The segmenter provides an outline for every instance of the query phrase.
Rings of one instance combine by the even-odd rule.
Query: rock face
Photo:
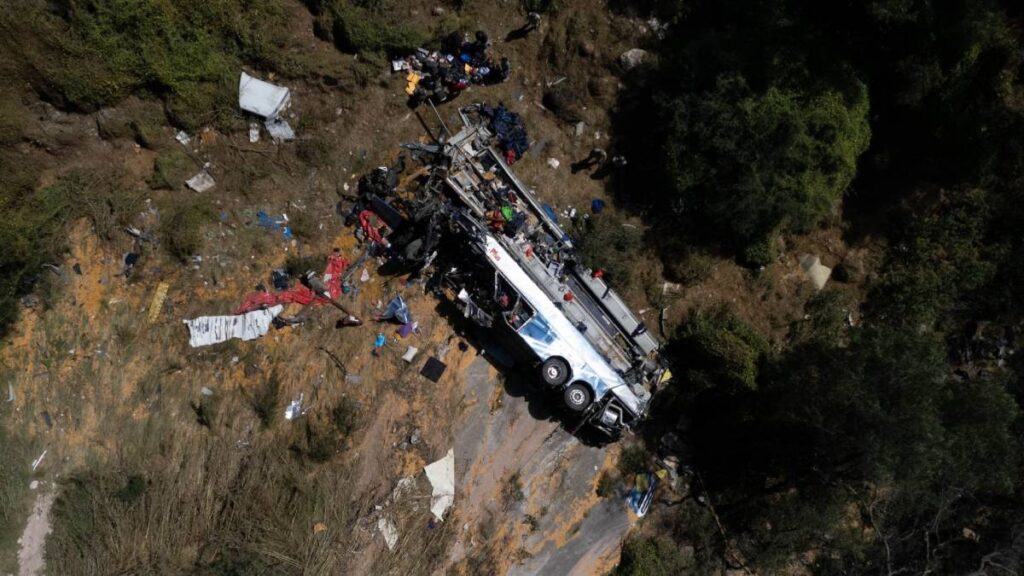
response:
[[[643,49],[635,48],[622,53],[619,58],[621,66],[627,71],[641,65],[648,59],[649,53]]]

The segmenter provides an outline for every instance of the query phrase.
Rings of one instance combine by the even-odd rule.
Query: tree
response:
[[[734,73],[720,76],[712,90],[684,95],[674,101],[665,153],[671,184],[670,196],[666,199],[674,214],[725,234],[725,239],[743,247],[759,241],[781,229],[805,230],[835,209],[838,201],[855,174],[857,157],[866,149],[870,139],[867,90],[861,83],[845,93],[829,88],[811,91],[772,85],[762,92],[752,90],[742,75]]]

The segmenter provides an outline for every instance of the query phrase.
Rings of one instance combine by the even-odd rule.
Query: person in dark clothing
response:
[[[574,174],[580,171],[596,166],[601,166],[608,160],[608,155],[606,151],[598,147],[596,147],[591,150],[589,155],[584,159],[574,163],[571,166],[571,170]]]

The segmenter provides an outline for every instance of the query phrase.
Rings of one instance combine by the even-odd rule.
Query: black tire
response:
[[[580,382],[576,382],[565,389],[563,396],[564,402],[570,411],[579,413],[584,411],[592,402],[592,395],[588,386]]]
[[[569,378],[569,366],[567,362],[561,358],[555,357],[551,357],[544,361],[541,370],[541,374],[545,384],[555,387],[560,386],[567,382]]]

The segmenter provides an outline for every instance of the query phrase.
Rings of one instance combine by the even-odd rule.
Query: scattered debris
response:
[[[296,136],[294,131],[288,123],[288,122],[280,118],[273,118],[265,120],[264,125],[273,141],[277,143],[294,140]]]
[[[447,365],[434,357],[430,357],[421,370],[420,374],[433,382],[437,383],[447,368]]]
[[[417,354],[419,350],[415,347],[410,345],[405,353],[401,358],[408,363],[411,363]]]
[[[424,470],[432,488],[431,510],[438,522],[443,520],[444,514],[453,503],[455,492],[454,482],[455,478],[454,464],[455,466],[454,450],[450,448],[445,457],[426,466]]]
[[[372,353],[377,356],[378,350],[386,345],[386,336],[382,333],[378,333],[374,341]]]
[[[377,526],[379,531],[382,535],[389,550],[393,550],[397,543],[399,535],[396,526],[391,520],[387,519],[382,516],[378,520]]]
[[[474,42],[468,42],[465,37],[458,34],[447,37],[440,52],[420,48],[403,60],[392,60],[391,67],[392,72],[406,72],[406,93],[410,98],[409,103],[414,106],[424,102],[439,103],[453,99],[472,84],[496,84],[508,80],[511,70],[509,59],[503,57],[496,61],[487,53],[490,44],[487,34],[477,30]]]
[[[76,275],[82,275],[82,269],[79,263],[75,262],[77,263],[74,263],[72,268]]]
[[[369,281],[371,277],[367,269],[364,267],[360,276],[360,281],[364,283]]]
[[[191,139],[187,132],[182,130],[176,134],[175,139],[181,144],[185,146],[189,146]]]
[[[8,397],[7,402],[14,402],[16,399],[13,383],[9,383],[8,386]]]
[[[212,396],[214,395],[214,391],[206,386],[202,386],[204,387],[201,387],[200,392],[203,396]]]
[[[389,302],[383,314],[379,315],[377,320],[382,321],[394,319],[403,324],[410,324],[412,320],[408,306],[401,296],[397,296]]]
[[[304,305],[314,305],[331,304],[347,315],[341,322],[341,326],[356,326],[363,322],[347,311],[337,300],[342,294],[341,285],[345,270],[349,267],[349,262],[336,251],[328,257],[322,281],[317,277],[315,272],[309,271],[303,279],[305,283],[276,293],[261,291],[246,295],[241,305],[235,310],[235,315],[265,307],[293,303]]]
[[[249,130],[248,134],[250,143],[255,143],[259,142],[260,136],[260,128],[258,122],[250,122],[249,126]]]
[[[647,512],[653,500],[653,496],[659,482],[659,479],[664,477],[667,473],[664,469],[660,469],[657,473],[648,472],[636,475],[634,486],[628,493],[626,499],[631,510],[639,517],[643,517]]]
[[[548,158],[547,163],[547,165],[553,169],[558,169],[560,165],[560,161],[558,159],[552,158]]]
[[[154,293],[149,307],[148,320],[150,324],[155,323],[158,318],[166,298],[169,287],[168,283],[161,282],[158,285]]]
[[[205,316],[183,321],[188,327],[190,334],[190,346],[194,348],[226,341],[236,337],[246,341],[255,339],[264,335],[268,332],[273,320],[283,311],[283,305],[276,305],[264,310],[256,310],[231,316]]]
[[[47,453],[47,450],[44,450],[39,457],[34,460],[31,465],[32,472],[37,470],[37,469],[43,461]]]
[[[52,418],[50,414],[47,410],[43,410],[40,414],[48,430],[52,430],[53,426],[53,422]]]
[[[243,110],[267,118],[277,117],[290,103],[290,89],[279,86],[260,80],[242,72],[239,83],[239,107]]]
[[[318,534],[327,530],[327,527],[325,523],[321,522],[318,522],[314,524],[313,531],[314,534]]]
[[[831,268],[822,265],[819,257],[810,254],[806,254],[800,257],[800,263],[801,267],[807,276],[812,282],[817,290],[821,290],[826,284],[831,274]]]
[[[302,405],[304,400],[304,393],[300,392],[299,395],[292,400],[285,409],[284,414],[285,419],[289,421],[293,420],[303,415]]]
[[[592,213],[596,214],[600,214],[604,210],[605,206],[605,200],[598,198],[593,198],[591,204],[591,209]]]
[[[186,181],[186,186],[196,192],[200,193],[205,192],[214,187],[215,182],[208,172],[205,166],[201,171],[191,178]]]

